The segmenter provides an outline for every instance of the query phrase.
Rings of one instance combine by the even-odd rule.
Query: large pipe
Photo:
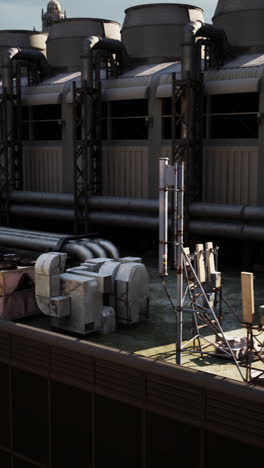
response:
[[[199,217],[229,219],[237,220],[256,221],[264,221],[264,206],[237,205],[219,204],[213,203],[197,202],[191,204],[189,210],[191,217]]]
[[[9,48],[1,53],[1,68],[3,83],[3,88],[6,88],[9,93],[12,93],[13,89],[12,63],[12,61],[20,60],[25,61],[32,63],[36,65],[40,73],[40,78],[43,79],[49,74],[49,67],[46,59],[44,55],[40,51],[27,49],[15,48]]]
[[[205,235],[209,235],[214,236],[217,238],[222,237],[227,238],[231,238],[243,240],[253,240],[264,241],[264,226],[248,225],[240,223],[236,224],[232,223],[217,222],[209,220],[210,221],[190,221],[189,226],[190,232],[204,236]]]
[[[195,37],[199,37],[211,39],[211,41],[215,44],[216,56],[217,54],[216,60],[220,63],[224,61],[224,57],[231,54],[231,48],[228,42],[226,34],[224,30],[213,25],[204,23],[199,20],[187,22],[184,28],[184,38],[182,58],[182,79],[188,79],[199,80],[200,67],[197,62],[201,63],[201,50],[199,49],[199,56],[197,61],[195,46]]]
[[[35,235],[35,236],[27,234],[23,235],[16,232],[16,229],[10,230],[5,232],[4,229],[0,228],[0,245],[5,245],[5,246],[18,249],[18,248],[23,249],[37,251],[48,251],[56,249],[59,238],[54,238],[43,235],[44,236]],[[72,256],[76,258],[81,262],[91,259],[95,257],[94,253],[85,245],[76,241],[70,241],[63,244],[62,251],[67,253]]]
[[[14,56],[13,54],[12,60],[17,61],[19,60],[28,62],[32,63],[37,66],[40,76],[40,80],[42,80],[46,78],[49,74],[50,70],[50,68],[47,61],[45,56],[39,51],[38,50],[24,49],[18,49],[18,51]]]
[[[158,213],[158,206],[159,208],[158,200],[151,199],[128,198],[105,196],[92,196],[88,198],[88,205],[91,210],[117,210],[143,212],[153,212]],[[73,194],[67,193],[32,192],[28,191],[12,191],[10,197],[11,201],[23,204],[25,203],[41,205],[52,205],[73,206],[74,200]]]
[[[195,21],[191,21],[187,23],[184,27],[184,37],[182,57],[182,79],[196,79],[195,60],[195,55],[194,40],[196,33],[200,30],[203,25],[203,22],[199,20]]]
[[[98,50],[105,50],[109,51],[113,54],[116,54],[122,74],[127,64],[127,53],[125,45],[121,41],[113,39],[107,38],[103,38],[100,36],[94,35],[86,38],[83,42],[82,52],[81,57],[81,75],[83,84],[87,83],[88,87],[92,87],[93,81],[93,51]]]
[[[132,228],[151,229],[158,229],[158,216],[136,215],[128,213],[123,213],[103,212],[105,211],[97,212],[91,211],[88,216],[88,221],[97,224],[108,224],[112,226],[119,226]],[[12,215],[26,217],[41,219],[55,219],[61,221],[72,221],[74,218],[74,211],[71,209],[39,207],[27,205],[12,205],[10,210]]]

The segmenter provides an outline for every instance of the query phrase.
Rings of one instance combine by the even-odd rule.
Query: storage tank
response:
[[[127,48],[128,54],[134,58],[143,60],[149,63],[155,63],[180,59],[183,40],[183,29],[185,24],[190,21],[200,20],[204,21],[202,9],[198,7],[184,4],[162,3],[155,4],[139,5],[125,10],[125,18],[121,33],[122,40]]]
[[[80,70],[80,57],[82,48],[83,40],[92,35],[97,35],[108,38],[116,39],[120,40],[120,24],[114,21],[104,19],[88,18],[70,18],[51,25],[47,42],[47,59],[49,64],[55,67],[61,67],[65,68],[69,71],[73,71]]]
[[[41,52],[46,56],[46,48],[47,34],[35,31],[29,30],[0,30],[0,54],[3,50],[15,47],[30,49],[35,49]]]
[[[222,27],[226,32],[228,39],[232,46],[240,49],[239,52],[249,52],[256,53],[264,51],[264,30],[263,26],[264,22],[264,0],[218,0],[218,2],[213,19],[214,25]]]

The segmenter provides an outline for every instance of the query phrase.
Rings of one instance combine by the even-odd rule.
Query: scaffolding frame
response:
[[[187,190],[185,199],[186,203],[197,199],[200,193],[200,184],[197,183],[200,178],[203,142],[203,77],[201,73],[200,80],[177,80],[175,71],[172,75],[172,156],[171,161],[174,163],[185,162],[185,178]],[[178,128],[181,133],[181,139],[176,138]],[[180,103],[180,111],[177,111],[177,104]]]
[[[73,151],[74,173],[74,229],[75,233],[88,232],[89,228],[89,210],[88,197],[91,195],[100,195],[102,191],[102,115],[101,76],[102,64],[103,64],[106,80],[115,77],[120,73],[120,67],[116,57],[106,51],[96,50],[91,60],[92,70],[92,82],[90,87],[86,81],[81,83],[81,87],[77,86],[77,82],[73,82]]]
[[[76,234],[81,231],[88,232],[88,217],[89,213],[88,198],[89,195],[100,193],[101,171],[101,140],[100,136],[101,102],[101,92],[100,87],[96,88],[90,88],[87,86],[78,87],[74,81],[73,86],[73,141],[74,185],[74,209],[75,213],[74,222],[74,229]],[[89,123],[89,118],[93,118],[93,124]]]
[[[22,141],[22,114],[21,91],[21,65],[17,62],[15,75],[11,76],[13,86],[11,91],[4,87],[0,96],[0,221],[2,225],[10,225],[11,216],[10,211],[10,193],[14,190],[23,190],[23,164]],[[14,91],[15,84],[15,93]]]

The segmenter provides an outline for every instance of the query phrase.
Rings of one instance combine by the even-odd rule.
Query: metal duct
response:
[[[37,66],[38,69],[40,74],[40,79],[42,80],[49,75],[49,70],[50,72],[49,66],[45,57],[41,52],[36,50],[18,49],[18,52],[12,58],[12,60],[18,61],[19,60],[26,61],[32,63]]]
[[[10,48],[1,53],[1,64],[3,83],[3,88],[6,88],[8,92],[12,93],[13,89],[13,79],[11,71],[11,66],[12,60],[16,61],[20,60],[29,62],[35,64],[39,70],[41,79],[45,78],[49,72],[49,67],[46,59],[44,55],[40,51],[16,48]]]
[[[114,39],[104,38],[100,36],[94,35],[87,38],[83,41],[83,45],[81,57],[82,69],[81,68],[82,83],[87,83],[88,87],[92,87],[93,79],[93,50],[103,50],[111,52],[112,54],[116,54],[120,68],[122,74],[128,62],[127,52],[125,45],[121,41]]]
[[[230,47],[224,30],[209,24],[206,24],[199,20],[195,21],[191,21],[186,24],[184,28],[184,38],[182,58],[182,79],[189,79],[200,80],[201,48],[198,49],[198,57],[197,54],[197,49],[194,47],[195,43],[195,37],[211,39],[215,46],[216,64],[220,65],[224,61],[224,57],[230,53]]]

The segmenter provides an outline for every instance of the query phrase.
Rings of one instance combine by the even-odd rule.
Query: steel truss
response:
[[[186,203],[197,198],[201,190],[201,184],[199,184],[201,173],[201,168],[203,141],[203,76],[199,81],[189,80],[176,80],[176,73],[172,73],[172,163],[180,162],[184,162],[186,172],[185,176],[187,197],[185,199]],[[180,132],[181,138],[175,138]]]
[[[0,95],[0,220],[2,225],[10,225],[10,193],[14,190],[21,190],[23,187],[23,171],[22,148],[22,137],[21,133],[22,129],[21,85],[20,74],[18,70],[15,79],[15,92],[10,93],[5,87]]]
[[[76,83],[73,83],[73,122],[74,126],[73,130],[74,148],[74,201],[75,217],[74,226],[75,232],[81,231],[88,232],[88,216],[89,212],[88,201],[88,196],[94,194],[100,193],[101,175],[101,95],[100,88],[90,88],[86,87],[77,88]]]
[[[207,350],[209,346],[213,346],[218,352],[213,352],[214,356],[220,351],[221,355],[233,361],[243,381],[246,381],[240,368],[237,357],[221,325],[221,308],[218,315],[215,309],[217,303],[217,294],[221,292],[221,284],[218,284],[218,278],[222,276],[215,271],[214,264],[209,267],[214,274],[206,275],[203,258],[195,260],[195,257],[189,255],[184,247],[184,163],[169,165],[168,158],[160,158],[159,234],[159,268],[160,274],[163,279],[163,285],[166,290],[165,278],[168,274],[168,195],[169,191],[175,192],[174,215],[176,222],[176,235],[177,241],[172,242],[176,253],[175,261],[177,273],[176,288],[176,304],[171,303],[176,314],[176,363],[182,366],[182,356],[184,352],[198,353],[202,356],[213,353]],[[185,312],[193,314],[193,335],[190,341],[183,345],[183,320]],[[208,326],[216,338],[214,342],[200,336],[200,327]],[[210,297],[214,293],[213,303]],[[202,344],[202,340],[206,340],[206,345]],[[198,340],[198,349],[195,345]],[[184,292],[185,284],[187,285]],[[196,263],[193,265],[194,259]]]
[[[120,72],[119,65],[116,59],[110,52],[96,51],[92,61],[93,72],[92,73],[92,84],[90,88],[86,81],[81,87],[77,87],[76,82],[73,83],[73,137],[74,171],[74,197],[75,201],[74,206],[75,213],[74,228],[75,232],[88,232],[89,226],[88,218],[89,214],[88,199],[89,195],[101,194],[102,189],[101,185],[102,181],[102,133],[101,135],[102,119],[101,80],[100,76],[102,63],[104,67],[106,79],[116,77]]]

